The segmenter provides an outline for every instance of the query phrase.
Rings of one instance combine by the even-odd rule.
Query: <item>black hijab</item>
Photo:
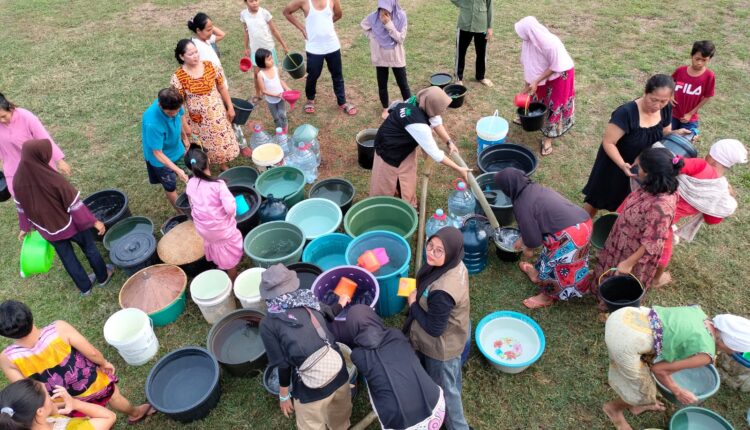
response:
[[[352,349],[352,359],[359,370],[367,377],[371,399],[384,428],[407,428],[430,416],[439,396],[439,389],[422,367],[406,337],[396,329],[386,328],[382,321],[368,305],[352,305],[345,320],[337,331],[337,340],[348,344]]]

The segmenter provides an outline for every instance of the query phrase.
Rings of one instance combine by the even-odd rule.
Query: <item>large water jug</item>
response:
[[[261,145],[268,143],[272,143],[273,141],[271,137],[263,130],[262,124],[255,124],[253,128],[253,133],[250,140],[250,145],[252,149],[254,149]]]
[[[276,130],[275,142],[281,147],[284,152],[284,156],[287,157],[290,152],[290,147],[287,135],[281,127],[277,127]]]
[[[284,195],[279,198],[275,198],[272,194],[268,194],[267,198],[263,201],[258,210],[260,224],[271,221],[284,221],[288,210],[287,206],[283,199]]]
[[[473,214],[476,206],[476,199],[468,189],[465,182],[458,180],[453,182],[455,189],[450,195],[448,199],[449,221],[455,228],[461,228],[464,217]]]
[[[443,209],[439,208],[434,213],[427,222],[425,228],[426,234],[426,238],[428,239],[444,227],[449,226],[446,214],[444,213]]]
[[[461,230],[463,235],[464,245],[464,256],[463,261],[470,275],[479,273],[486,267],[489,239],[486,230],[480,227],[477,223],[475,219],[470,219]]]
[[[321,161],[320,147],[320,143],[317,138],[319,131],[317,128],[309,124],[303,124],[296,128],[292,137],[293,143],[296,145],[301,143],[310,144],[313,152],[315,153],[318,164],[319,165]]]
[[[287,165],[290,165],[299,169],[304,173],[306,182],[312,184],[317,177],[317,171],[318,163],[309,143],[297,143],[291,151],[292,151],[288,158]]]

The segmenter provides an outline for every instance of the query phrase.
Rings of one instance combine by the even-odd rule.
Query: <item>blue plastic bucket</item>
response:
[[[499,144],[505,143],[506,139],[504,136],[502,139],[491,141],[486,140],[478,136],[477,139],[477,154],[481,153],[481,151],[487,147]]]
[[[351,265],[356,265],[358,259],[364,252],[377,248],[384,247],[389,258],[389,262],[373,273],[380,287],[380,296],[377,304],[376,311],[382,318],[394,315],[402,310],[406,302],[405,298],[397,296],[399,279],[403,277],[408,277],[411,254],[411,250],[407,241],[399,235],[388,231],[379,230],[365,233],[353,239],[346,249],[346,262]]]
[[[509,129],[508,121],[499,116],[497,109],[493,115],[481,118],[476,124],[477,142],[477,153],[481,152],[485,147],[504,143]]]
[[[347,265],[346,254],[347,247],[353,239],[349,236],[341,233],[329,233],[321,236],[311,241],[306,247],[301,258],[303,262],[315,264],[324,271],[331,269],[335,267]]]

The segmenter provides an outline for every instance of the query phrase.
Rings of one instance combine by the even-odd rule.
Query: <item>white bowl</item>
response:
[[[480,351],[494,367],[505,373],[520,373],[538,360],[545,348],[546,342],[542,329],[533,319],[521,313],[510,311],[496,311],[484,317],[480,322],[475,331],[475,340]]]

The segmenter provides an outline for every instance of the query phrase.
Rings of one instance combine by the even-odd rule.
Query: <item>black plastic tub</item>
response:
[[[173,228],[177,225],[188,220],[188,216],[184,214],[179,214],[181,215],[176,215],[169,218],[163,223],[160,229],[161,236],[163,236],[169,232]]]
[[[518,108],[517,112],[519,116],[523,130],[529,132],[539,131],[542,127],[548,110],[546,106],[542,103],[536,102],[529,103],[528,109],[524,108]]]
[[[534,153],[525,147],[520,145],[508,143],[488,146],[479,154],[477,164],[482,173],[497,172],[509,167],[514,167],[524,171],[527,176],[531,176],[537,168],[538,161]]]
[[[439,87],[444,88],[452,82],[453,78],[451,74],[442,72],[431,75],[430,80],[430,85]]]
[[[254,108],[254,106],[250,101],[243,99],[232,97],[231,101],[235,110],[235,116],[232,122],[233,124],[242,126],[246,124]]]
[[[152,265],[158,261],[156,254],[156,240],[152,233],[137,231],[133,231],[121,237],[116,241],[111,244],[110,255],[110,260],[128,276],[131,276],[140,270]]]
[[[497,187],[494,182],[494,172],[482,174],[475,178],[480,189],[481,189],[490,206],[493,213],[501,226],[508,226],[513,224],[515,220],[512,201],[501,191]],[[477,200],[475,211],[477,214],[484,215],[484,211]]]
[[[214,263],[208,261],[204,256],[197,260],[189,263],[184,264],[179,266],[186,274],[189,277],[194,277],[203,272],[209,270],[217,268]]]
[[[253,228],[259,224],[259,216],[258,212],[261,202],[261,195],[251,186],[235,184],[228,187],[230,192],[235,196],[239,195],[243,195],[250,209],[243,214],[236,216],[237,226],[244,236]]]
[[[93,214],[95,218],[103,222],[106,228],[108,229],[121,220],[131,216],[128,203],[128,198],[124,191],[117,189],[107,189],[96,192],[85,198],[83,202]],[[95,229],[91,228],[96,240],[102,241],[103,236],[99,236]]]
[[[151,370],[147,378],[145,389],[147,400],[156,410],[179,422],[186,423],[202,419],[207,416],[218,403],[221,395],[220,384],[220,370],[218,361],[205,349],[193,346],[188,346],[171,352],[160,359]]]
[[[639,307],[645,292],[639,280],[634,275],[617,275],[608,278],[602,281],[599,286],[598,292],[599,296],[607,306],[610,313],[624,307]]]
[[[234,376],[245,376],[258,374],[263,371],[267,364],[265,348],[259,333],[259,323],[265,317],[265,313],[252,309],[240,309],[226,315],[213,325],[207,337],[207,348],[225,370]]]
[[[516,251],[513,247],[513,243],[520,235],[520,231],[515,228],[504,227],[500,230],[501,238],[506,235],[501,234],[506,231],[514,233],[513,237],[507,239],[506,243],[500,242],[496,236],[494,240],[497,257],[502,261],[507,262],[514,262],[519,260],[521,255],[522,251]]]
[[[187,194],[183,192],[178,197],[175,203],[176,208],[185,215],[189,218],[191,218],[191,209],[189,201]]]
[[[243,185],[251,187],[254,187],[256,181],[259,175],[258,171],[254,168],[249,166],[236,166],[225,171],[219,174],[218,178],[224,180],[227,186],[236,185]]]
[[[447,95],[451,97],[452,100],[448,108],[457,108],[461,107],[464,103],[467,90],[465,86],[458,84],[451,84],[444,87],[443,89]]]
[[[324,272],[320,267],[314,264],[310,263],[299,262],[288,265],[287,268],[297,273],[300,283],[299,289],[310,289],[317,277]]]
[[[375,138],[378,130],[373,128],[360,131],[355,138],[358,150],[358,163],[360,167],[368,170],[372,169],[375,154],[374,145]]]
[[[350,181],[340,178],[328,178],[315,183],[310,189],[308,196],[310,198],[322,198],[330,200],[337,204],[340,208],[344,216],[351,206],[356,192],[354,185]]]
[[[3,172],[1,170],[0,173],[0,202],[8,201],[11,197],[11,195],[8,188],[6,179]]]

